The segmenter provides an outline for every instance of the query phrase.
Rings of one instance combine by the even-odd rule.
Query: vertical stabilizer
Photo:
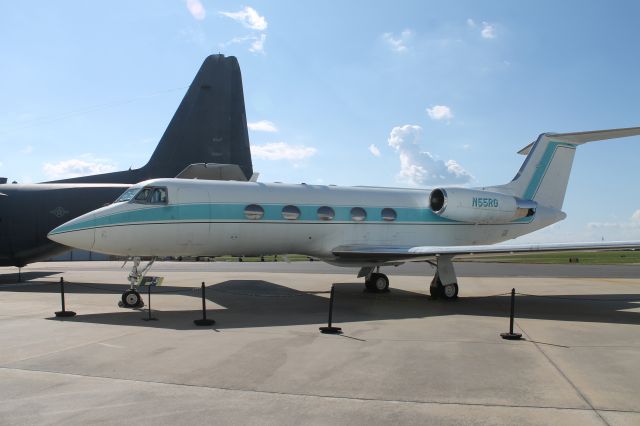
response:
[[[150,175],[166,177],[174,177],[189,164],[202,163],[238,164],[248,180],[253,173],[250,152],[241,74],[237,58],[220,55],[212,55],[206,58],[145,168]]]
[[[54,181],[68,183],[134,183],[153,178],[173,178],[191,164],[204,163],[237,164],[248,180],[253,173],[248,134],[240,67],[236,58],[222,55],[211,55],[206,58],[186,93],[147,164],[139,169]]]
[[[575,152],[577,146],[588,142],[640,135],[640,127],[560,134],[556,133],[544,133],[534,142],[518,152],[527,156],[518,173],[510,183],[492,189],[510,194],[526,200],[533,200],[541,205],[560,210],[563,204]]]

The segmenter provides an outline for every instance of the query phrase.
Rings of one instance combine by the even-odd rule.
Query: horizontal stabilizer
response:
[[[636,136],[640,135],[640,127],[633,127],[629,128],[625,128],[593,131],[566,133],[549,133],[543,134],[554,141],[561,142],[566,142],[571,144],[578,145],[590,142],[618,138]],[[517,153],[526,156],[535,142],[532,142]]]
[[[248,181],[239,165],[235,164],[202,163],[196,163],[188,166],[176,176],[176,178],[185,179],[217,180],[228,181]]]

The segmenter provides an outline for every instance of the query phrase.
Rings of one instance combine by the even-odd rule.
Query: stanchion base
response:
[[[327,326],[323,326],[325,327],[319,327],[319,330],[324,334],[342,334],[342,329],[339,327]]]
[[[193,321],[195,325],[202,326],[209,326],[215,324],[215,320],[209,319],[197,319]]]
[[[72,311],[68,311],[67,310],[63,311],[59,311],[55,312],[55,316],[58,317],[72,317],[76,315],[76,313]]]
[[[145,321],[157,321],[158,319],[153,317],[151,318],[141,318]]]
[[[522,334],[518,333],[510,333],[506,332],[508,333],[501,333],[500,335],[503,339],[510,340],[519,340],[522,338]]]

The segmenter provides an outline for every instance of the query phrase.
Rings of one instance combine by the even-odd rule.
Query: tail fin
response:
[[[533,200],[545,206],[561,210],[563,204],[576,146],[589,142],[602,140],[640,135],[640,127],[629,128],[559,134],[555,133],[545,133],[540,135],[536,141],[522,149],[519,153],[527,156],[519,171],[510,183],[493,188],[498,191],[509,193],[522,199]]]
[[[147,164],[139,169],[62,180],[57,182],[72,183],[76,182],[91,183],[134,183],[153,178],[173,178],[192,163],[204,163],[237,164],[248,180],[253,175],[240,68],[236,58],[222,55],[211,55],[206,58],[185,95]]]
[[[149,161],[145,168],[154,176],[174,177],[189,164],[201,163],[238,164],[248,180],[253,173],[250,152],[240,67],[236,58],[219,55],[212,55],[206,58]]]

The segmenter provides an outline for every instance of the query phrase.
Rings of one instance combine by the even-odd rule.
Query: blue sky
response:
[[[546,131],[564,132],[640,126],[640,25],[640,3],[632,1],[542,1],[530,2],[498,1],[310,2],[173,0],[124,2],[0,2],[0,149],[0,175],[21,183],[142,166],[147,161],[203,59],[214,52],[237,56],[241,66],[255,168],[262,180],[329,184],[433,187],[446,184],[485,185],[504,183],[511,179],[524,159],[515,152]],[[564,208],[569,219],[525,239],[531,241],[640,239],[639,137],[589,144],[578,149]]]

